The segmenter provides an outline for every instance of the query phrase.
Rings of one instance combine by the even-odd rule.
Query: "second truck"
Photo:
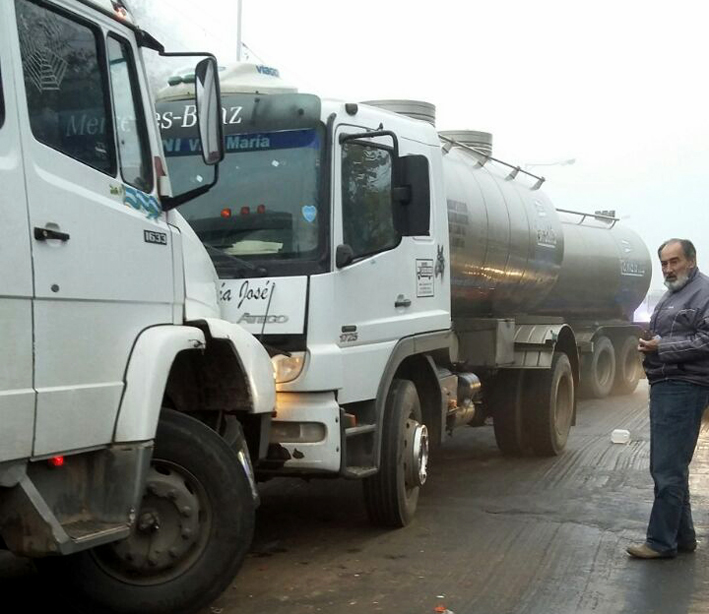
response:
[[[259,476],[339,476],[363,480],[367,512],[377,526],[404,526],[414,517],[421,485],[426,481],[429,451],[458,425],[482,425],[491,417],[498,446],[506,453],[560,454],[575,418],[578,389],[594,396],[633,391],[639,378],[633,312],[647,291],[651,270],[648,250],[640,239],[611,215],[558,211],[540,189],[543,179],[493,157],[489,135],[473,132],[437,133],[433,105],[412,101],[341,102],[298,93],[268,93],[272,71],[255,68],[250,87],[260,93],[245,93],[241,81],[222,74],[226,155],[218,187],[180,208],[183,216],[209,252],[219,275],[222,316],[254,333],[273,357],[278,392],[268,454],[256,467]],[[157,109],[170,170],[185,183],[199,181],[193,146],[183,131],[184,103],[178,86],[162,91]]]

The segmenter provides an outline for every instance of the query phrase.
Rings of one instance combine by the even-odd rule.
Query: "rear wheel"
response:
[[[616,371],[613,386],[611,393],[615,395],[621,395],[633,393],[636,388],[640,379],[642,370],[640,354],[637,349],[638,345],[638,338],[632,335],[624,338],[620,344],[616,346]]]
[[[565,447],[574,413],[574,380],[570,362],[566,353],[554,353],[551,369],[547,370],[530,372],[534,377],[528,389],[530,406],[528,413],[530,443],[535,454],[539,456],[557,456]]]
[[[612,343],[608,337],[600,336],[594,342],[593,352],[583,357],[581,372],[580,395],[585,397],[596,398],[604,398],[610,394],[616,375],[616,356]]]
[[[379,472],[363,481],[364,500],[370,520],[376,526],[397,528],[405,526],[411,522],[416,511],[420,487],[426,482],[429,444],[426,426],[422,422],[422,415],[419,399],[415,385],[410,380],[394,379],[388,392],[382,427],[382,446]]]
[[[236,455],[216,433],[196,419],[165,409],[158,428],[153,457],[141,506],[131,535],[125,540],[64,558],[47,561],[53,575],[70,597],[88,612],[107,611],[123,614],[167,614],[173,612],[191,613],[211,603],[229,584],[241,565],[252,541],[255,509],[248,481]]]
[[[495,380],[489,402],[489,407],[493,417],[493,424],[495,437],[498,447],[503,454],[513,456],[519,456],[528,451],[529,445],[524,428],[524,392],[525,370],[507,370],[501,372]]]

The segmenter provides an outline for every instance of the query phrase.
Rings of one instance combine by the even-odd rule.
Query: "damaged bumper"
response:
[[[341,463],[341,443],[340,408],[335,398],[335,392],[309,393],[300,393],[278,392],[276,400],[276,414],[271,424],[271,433],[267,457],[259,463],[257,472],[278,475],[330,473],[339,474]]]

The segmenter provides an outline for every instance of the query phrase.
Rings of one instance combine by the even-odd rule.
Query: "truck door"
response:
[[[340,401],[347,402],[376,397],[379,380],[394,345],[401,339],[419,333],[444,329],[449,325],[441,278],[436,279],[437,245],[434,237],[401,237],[394,228],[391,198],[393,153],[384,143],[370,140],[347,141],[339,146],[339,136],[335,140],[339,152],[335,164],[338,189],[335,196],[335,245],[346,244],[353,250],[354,262],[337,270],[333,313],[341,325],[340,346],[343,352],[345,384]],[[339,129],[338,134],[346,132],[357,133],[364,129],[346,126]]]
[[[13,79],[14,75],[7,32],[11,21],[7,18],[7,5],[0,7],[0,187],[0,286],[0,426],[0,462],[30,456],[32,449],[34,422],[34,404],[32,348],[32,273],[26,199]]]
[[[35,384],[37,394],[35,456],[110,443],[124,383],[124,374],[133,343],[143,328],[172,321],[173,288],[170,235],[156,198],[145,109],[149,108],[135,63],[136,53],[129,30],[92,10],[91,22],[50,2],[14,1],[17,29],[12,33],[22,69],[16,80],[29,212],[29,229],[34,268]]]

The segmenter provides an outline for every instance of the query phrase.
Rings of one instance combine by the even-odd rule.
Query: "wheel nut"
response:
[[[182,515],[185,517],[189,517],[192,515],[192,511],[191,507],[187,506],[184,506],[181,510]]]
[[[151,484],[150,484],[147,489],[149,493],[153,495],[157,495],[157,488],[155,485]]]
[[[168,498],[173,501],[174,501],[177,499],[178,495],[177,491],[173,489],[168,492]]]
[[[171,558],[176,558],[178,557],[178,553],[177,549],[173,547],[174,548],[170,548],[169,551],[168,551]]]
[[[191,529],[189,528],[184,528],[182,532],[182,538],[186,540],[190,538],[192,533]]]
[[[154,555],[150,555],[148,559],[149,565],[154,567],[155,566],[157,565],[158,561],[157,557]]]

